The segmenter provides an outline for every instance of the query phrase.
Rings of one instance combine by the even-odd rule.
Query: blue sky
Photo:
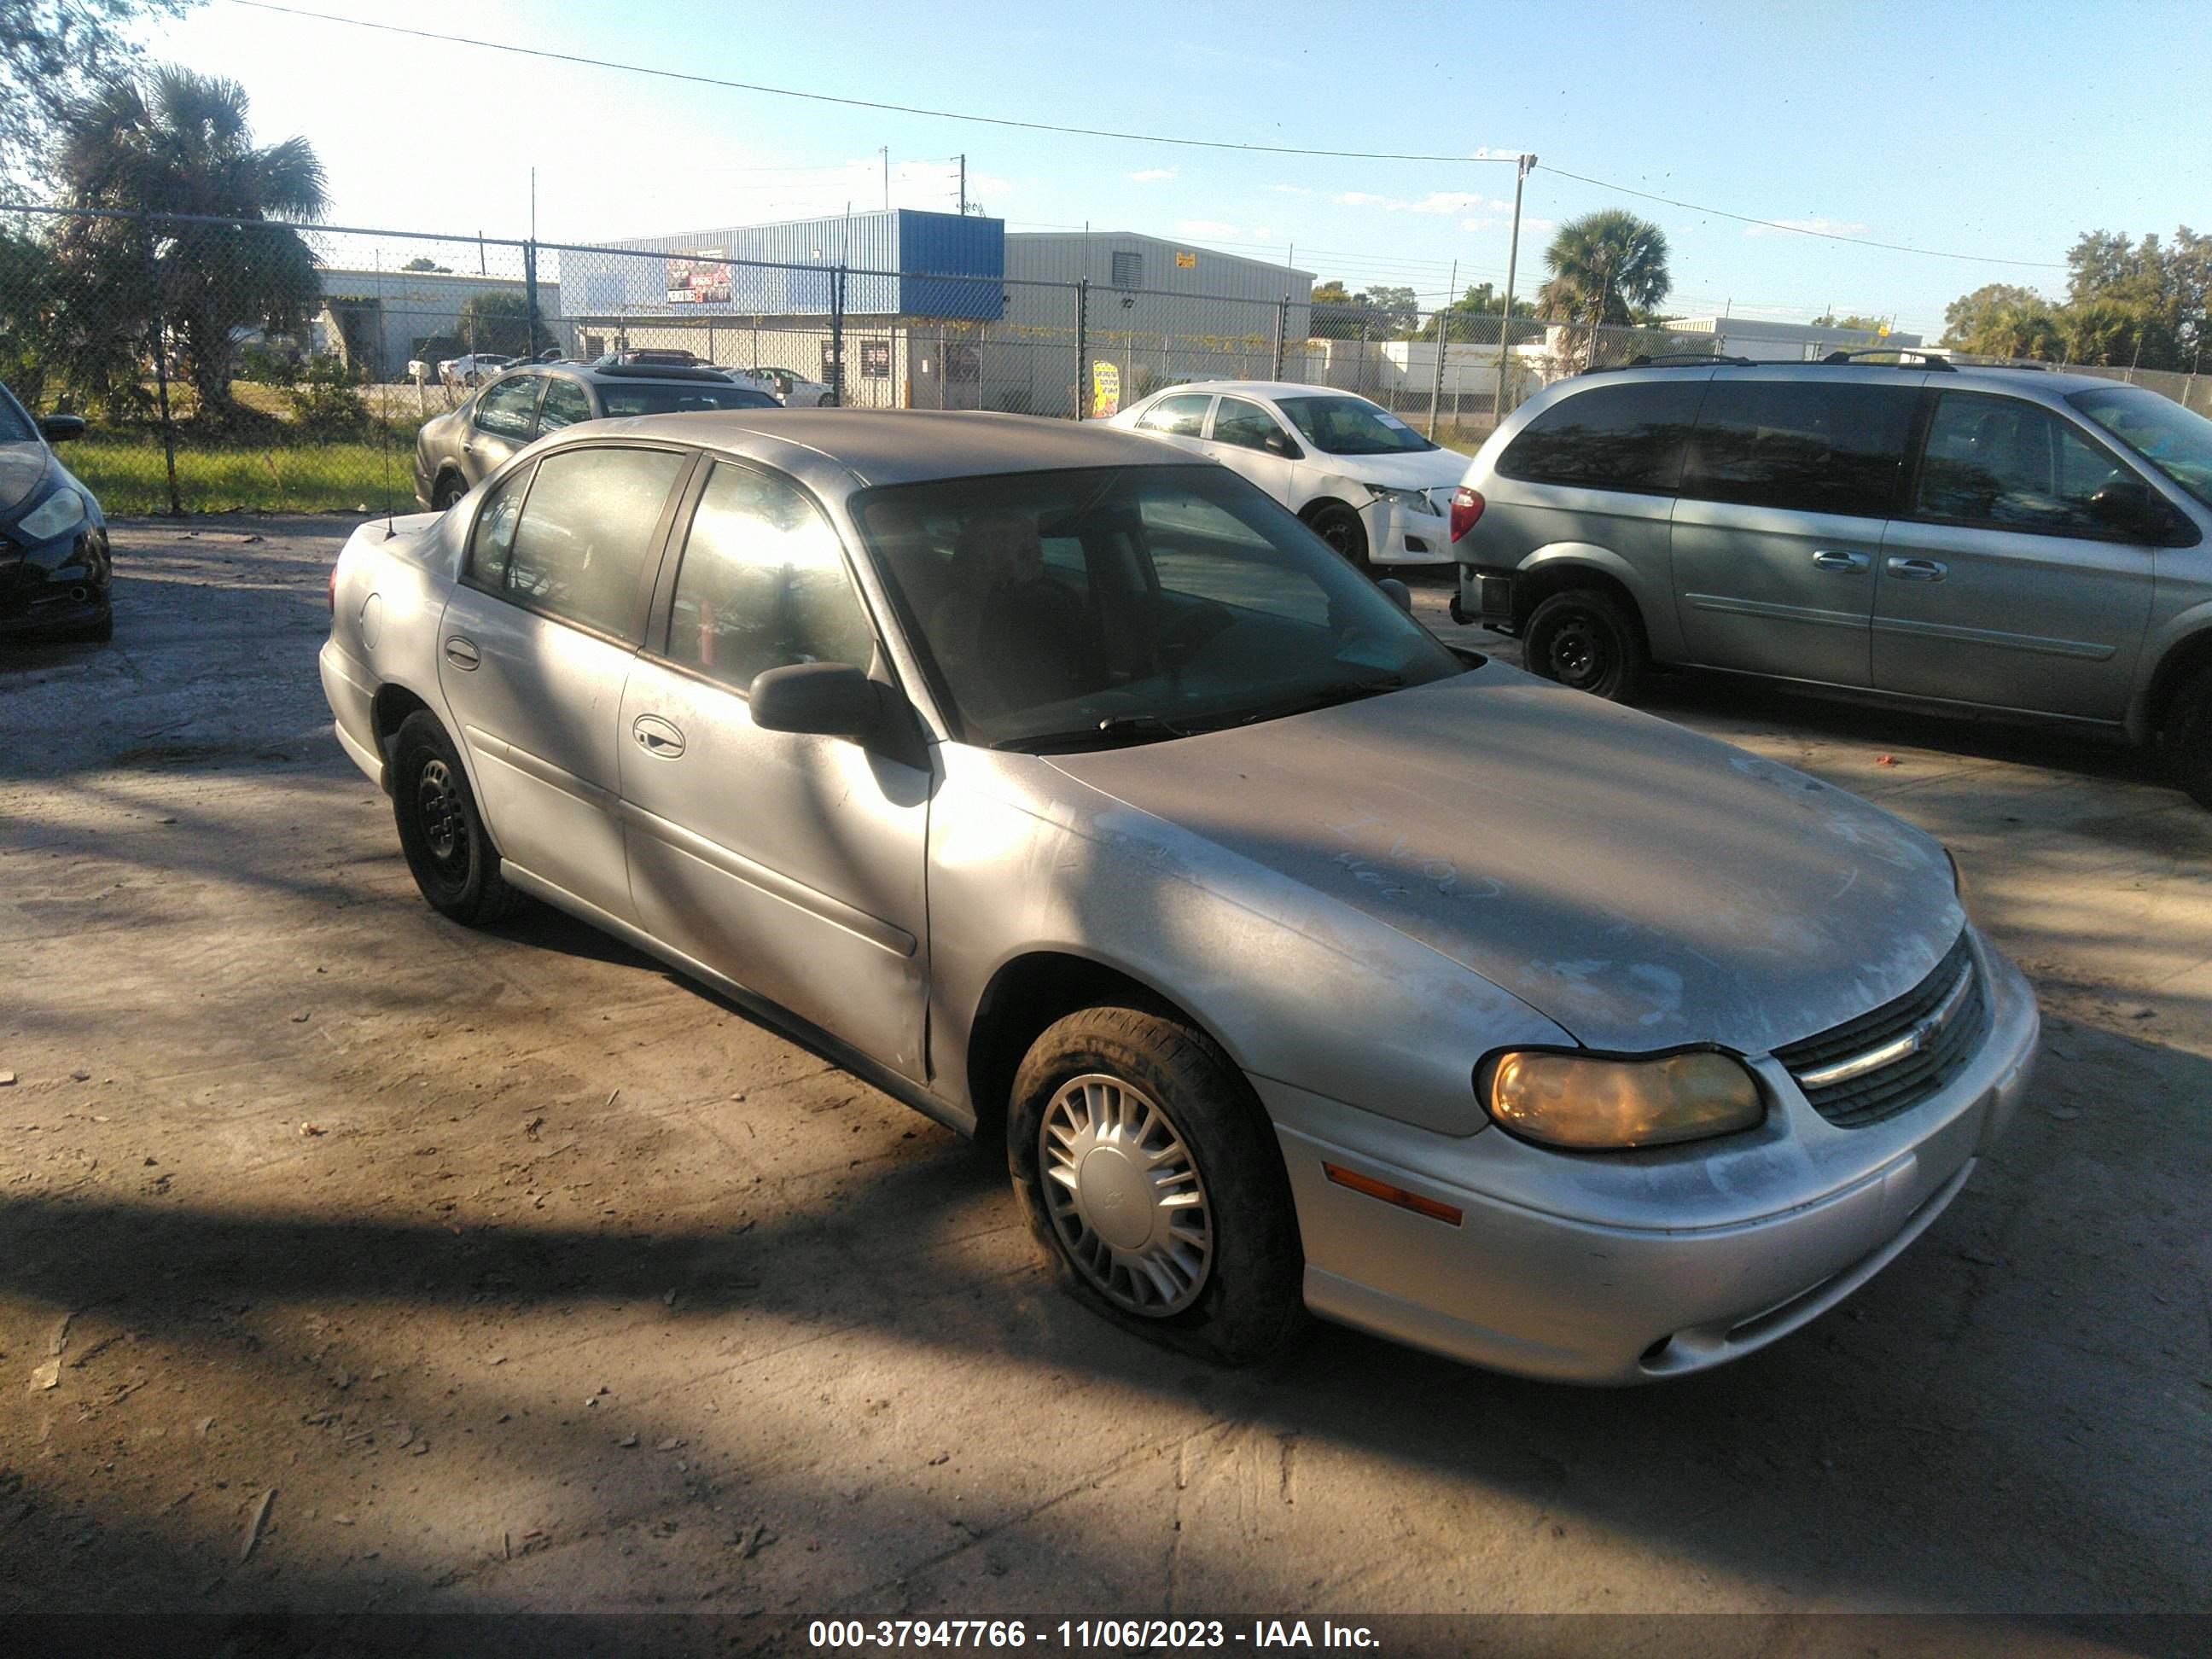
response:
[[[2212,229],[2212,126],[2203,119],[2212,9],[2197,4],[1517,5],[1088,4],[543,3],[379,0],[377,21],[778,86],[1050,122],[1253,142],[1452,154],[1527,149],[1559,168],[1735,212],[1948,252],[2058,265],[2080,230]],[[894,205],[951,209],[957,151],[968,153],[971,195],[1014,228],[1127,228],[1279,258],[1358,287],[1384,282],[1441,297],[1451,280],[1503,282],[1513,169],[1504,164],[1372,162],[1245,155],[1037,133],[793,101],[403,39],[208,0],[184,20],[148,32],[153,53],[242,82],[263,141],[304,134],[327,165],[340,223],[518,234],[528,227],[530,167],[538,167],[540,234],[578,242],[881,205],[883,145],[890,146]],[[1540,166],[1528,182],[1520,289],[1529,292],[1551,226],[1594,207],[1625,205],[1662,224],[1674,247],[1674,311],[1803,318],[1825,308],[1883,314],[1933,338],[1949,299],[1990,280],[2063,289],[2063,269],[1918,257],[1777,232],[1615,194]],[[307,9],[352,10],[337,0],[297,0]]]

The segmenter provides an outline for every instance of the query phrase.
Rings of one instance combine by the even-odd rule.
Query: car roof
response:
[[[1261,380],[1205,380],[1161,387],[1152,397],[1193,393],[1243,395],[1258,396],[1275,399],[1289,397],[1319,395],[1346,398],[1359,401],[1372,401],[1345,388],[1316,384]]]
[[[1969,389],[2063,397],[2068,393],[2115,385],[2109,378],[2026,367],[1961,365],[1938,359],[1929,362],[1889,362],[1861,361],[1832,363],[1813,361],[1717,361],[1710,370],[1717,379],[1772,379],[1778,377],[1818,381],[1879,383],[1903,374],[1933,389]],[[1679,380],[1686,370],[1697,373],[1703,366],[1686,361],[1670,365],[1625,366],[1588,372],[1559,384],[1577,386],[1614,383],[1623,379]]]
[[[664,439],[763,460],[830,494],[870,486],[1021,472],[1136,465],[1206,466],[1213,463],[1104,422],[1069,421],[994,412],[781,408],[674,413],[604,421],[575,428],[576,442],[620,436]]]

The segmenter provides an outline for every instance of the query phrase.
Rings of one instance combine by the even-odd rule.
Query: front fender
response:
[[[969,1039],[986,988],[1006,962],[1043,950],[1093,960],[1145,985],[1188,1012],[1244,1072],[1446,1135],[1474,1134],[1489,1122],[1474,1091],[1473,1066],[1485,1051],[1502,1044],[1553,1045],[1571,1041],[1557,1024],[1486,980],[1353,908],[1077,782],[1041,760],[943,745],[945,778],[929,823],[933,1071],[964,1094]]]

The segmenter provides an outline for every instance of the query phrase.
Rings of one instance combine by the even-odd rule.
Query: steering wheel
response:
[[[1226,607],[1211,601],[1177,617],[1162,635],[1159,647],[1160,654],[1170,669],[1181,670],[1210,642],[1234,624],[1235,617]]]

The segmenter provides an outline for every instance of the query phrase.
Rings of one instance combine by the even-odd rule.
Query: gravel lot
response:
[[[1589,1393],[1485,1375],[1326,1327],[1269,1369],[1217,1374],[1116,1334],[1045,1287],[995,1156],[977,1151],[628,950],[542,910],[489,937],[449,926],[416,897],[381,799],[331,739],[314,669],[337,522],[119,527],[117,643],[0,653],[0,1609],[710,1609],[734,1622],[763,1614],[1973,1610],[2007,1613],[2212,1611],[2212,1252],[2205,1222],[2212,1099],[2212,821],[2124,753],[1705,683],[1663,684],[1657,710],[1883,801],[1957,849],[1980,918],[2036,982],[2050,1023],[2039,1091],[2015,1134],[1929,1234],[1842,1311],[1722,1372],[1641,1391]]]

